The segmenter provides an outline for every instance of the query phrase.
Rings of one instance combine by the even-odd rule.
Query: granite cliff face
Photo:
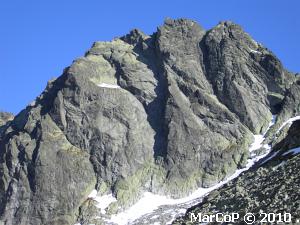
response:
[[[0,138],[0,221],[6,225],[18,224],[25,225],[49,224],[53,225],[72,224],[79,220],[83,224],[88,223],[82,219],[88,194],[95,188],[101,194],[111,193],[119,200],[109,206],[108,212],[113,213],[119,211],[133,204],[144,191],[177,197],[184,196],[199,187],[208,187],[230,175],[237,169],[244,166],[249,155],[248,149],[253,139],[253,133],[258,134],[265,131],[273,114],[282,113],[281,120],[296,115],[299,109],[296,76],[285,70],[280,62],[271,52],[255,41],[237,25],[230,22],[223,22],[210,30],[206,31],[193,21],[184,19],[174,20],[168,19],[151,37],[138,30],[133,30],[128,34],[111,42],[95,42],[85,56],[74,61],[58,79],[49,82],[46,89],[34,102],[21,112],[9,123],[1,127]],[[292,107],[296,108],[293,112],[289,111]]]

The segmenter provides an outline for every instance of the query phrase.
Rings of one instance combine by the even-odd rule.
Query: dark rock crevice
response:
[[[32,133],[31,138],[36,140],[36,145],[33,151],[31,160],[27,163],[27,170],[28,172],[27,177],[29,182],[30,188],[33,193],[33,195],[36,191],[36,167],[39,166],[38,163],[38,156],[39,154],[42,137],[41,130],[42,129],[40,124],[39,122]]]
[[[150,125],[155,132],[154,140],[155,140],[153,148],[154,154],[154,158],[159,162],[165,159],[166,155],[168,130],[166,125],[165,118],[165,106],[166,106],[169,93],[168,92],[168,82],[166,78],[160,53],[157,47],[157,35],[155,32],[151,37],[145,38],[144,35],[140,31],[134,30],[130,33],[120,39],[134,46],[133,50],[137,55],[136,59],[147,66],[148,69],[153,72],[153,77],[155,80],[155,86],[154,90],[155,96],[150,103],[145,103],[144,98],[141,94],[140,90],[136,87],[129,84],[124,85],[120,84],[121,87],[128,91],[136,97],[143,105],[148,116],[147,118]],[[121,76],[124,80],[128,80],[126,72],[123,69],[121,64],[117,61],[110,59],[106,60],[111,60],[116,69],[117,78],[119,81]]]

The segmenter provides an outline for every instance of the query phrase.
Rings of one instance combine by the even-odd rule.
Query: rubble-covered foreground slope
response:
[[[242,217],[247,213],[253,213],[256,217],[257,221],[263,219],[263,213],[272,213],[283,215],[287,213],[291,215],[291,222],[283,221],[284,224],[296,223],[300,216],[300,194],[299,196],[300,181],[299,177],[300,171],[300,120],[296,120],[289,129],[286,138],[275,146],[270,154],[255,167],[246,172],[241,176],[225,185],[221,188],[210,193],[200,204],[196,205],[188,210],[184,217],[176,219],[172,224],[194,224],[198,223],[192,215],[198,215],[199,212],[205,215],[215,214],[221,212],[224,214],[239,213],[240,217],[239,224],[245,224]],[[284,217],[277,216],[276,221],[282,220]]]
[[[207,32],[194,21],[182,19],[176,20],[167,19],[151,37],[138,30],[133,30],[127,35],[109,42],[96,42],[84,57],[77,59],[55,80],[49,82],[45,90],[32,104],[15,116],[13,120],[0,127],[0,221],[6,225],[35,225],[40,224],[63,225],[78,222],[82,224],[95,223],[134,204],[145,191],[176,198],[185,196],[199,187],[209,187],[228,177],[237,169],[244,167],[249,156],[249,146],[253,140],[253,134],[260,134],[266,130],[273,114],[278,114],[276,126],[280,126],[285,120],[298,115],[299,110],[298,101],[299,97],[297,79],[295,75],[285,70],[279,60],[267,49],[255,41],[237,25],[231,22],[222,22]],[[118,199],[102,210],[91,206],[89,195],[96,188],[98,197],[110,195]],[[277,134],[275,129],[268,131],[268,144],[275,140],[283,140],[286,135],[284,128]]]

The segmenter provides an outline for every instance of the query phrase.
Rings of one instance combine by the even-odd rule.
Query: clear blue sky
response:
[[[253,0],[249,1],[235,0],[211,0],[207,1],[193,0],[158,0],[146,1],[136,0],[120,1],[89,0],[85,1],[73,0],[28,1],[20,0],[1,0],[0,7],[0,110],[17,113],[38,96],[45,87],[48,80],[61,74],[64,68],[69,65],[76,58],[82,56],[95,40],[110,40],[115,37],[123,35],[133,28],[138,28],[149,34],[153,33],[166,17],[177,18],[185,17],[198,21],[204,28],[209,29],[222,20],[231,20],[239,24],[258,41],[270,49],[280,58],[287,69],[294,72],[300,72],[300,18],[299,14],[300,6],[300,0]]]

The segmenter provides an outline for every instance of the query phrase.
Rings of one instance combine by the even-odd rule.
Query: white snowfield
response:
[[[277,116],[273,115],[273,118],[264,134],[260,135],[254,135],[254,141],[250,147],[248,152],[252,152],[262,147],[266,148],[268,150],[265,154],[248,159],[246,167],[236,170],[235,173],[226,179],[209,188],[200,188],[195,191],[187,197],[178,199],[173,199],[166,196],[157,195],[149,192],[145,192],[140,200],[131,207],[123,212],[116,214],[112,215],[110,219],[106,220],[106,222],[120,225],[129,225],[137,219],[153,212],[161,206],[183,204],[187,208],[181,208],[179,212],[171,214],[173,218],[166,224],[171,224],[174,219],[179,216],[184,214],[194,201],[200,202],[202,198],[210,192],[220,187],[231,180],[239,176],[242,172],[246,171],[261,159],[268,155],[271,149],[271,146],[262,144],[265,139],[265,135],[270,128],[275,122]],[[105,210],[110,204],[116,200],[111,194],[100,197],[97,196],[97,192],[98,191],[94,190],[88,197],[93,199],[97,202],[96,206],[101,209],[102,214],[106,212]],[[287,124],[300,119],[300,116],[297,116],[288,120],[282,125],[280,129],[281,129]],[[293,149],[289,150],[286,154],[291,152],[294,154],[300,153],[300,147]],[[156,221],[155,225],[160,225],[160,223]],[[270,160],[269,156],[266,160]]]
[[[100,87],[107,88],[116,89],[120,88],[120,86],[115,84],[113,84],[101,83],[97,85]]]

